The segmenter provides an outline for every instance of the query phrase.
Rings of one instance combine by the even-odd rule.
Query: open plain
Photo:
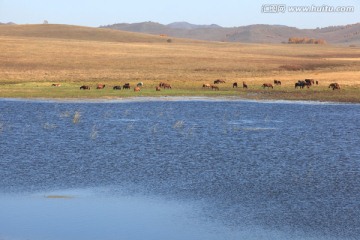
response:
[[[219,96],[255,99],[312,100],[318,101],[360,102],[360,48],[355,46],[345,46],[306,44],[251,44],[199,41],[125,32],[114,30],[64,25],[6,25],[0,26],[0,98],[84,98],[109,99],[140,96],[205,96],[214,97]],[[294,88],[296,81],[313,78],[319,84],[303,89]],[[222,79],[226,82],[217,84],[219,91],[203,88],[203,84],[213,84],[215,79]],[[273,83],[275,79],[281,81],[282,84],[269,89],[262,88],[263,83]],[[160,82],[169,83],[173,88],[155,91]],[[113,86],[122,86],[126,83],[130,83],[130,90],[113,90]],[[138,82],[144,83],[140,91],[134,92],[134,88]],[[342,88],[333,90],[328,85],[336,82]],[[96,89],[97,84],[105,84],[105,89]],[[79,90],[84,85],[90,86],[90,90]],[[241,88],[243,81],[247,83],[248,89]],[[233,82],[238,82],[238,88],[233,88]],[[51,84],[60,84],[56,88]]]

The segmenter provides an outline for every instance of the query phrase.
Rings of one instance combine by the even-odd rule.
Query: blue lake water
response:
[[[360,105],[354,104],[283,102],[263,102],[232,100],[191,99],[186,100],[170,99],[125,100],[102,102],[77,102],[0,100],[0,240],[87,239],[188,239],[360,239]]]

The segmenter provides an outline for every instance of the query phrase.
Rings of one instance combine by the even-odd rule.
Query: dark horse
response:
[[[131,87],[130,88],[130,83],[126,83],[123,85],[123,89],[130,89]]]
[[[267,87],[268,88],[272,88],[273,90],[273,85],[269,83],[265,83],[261,86],[265,89]]]
[[[338,89],[340,89],[340,85],[337,83],[331,83],[329,86],[329,88],[332,88],[333,90]]]
[[[274,80],[274,84],[277,85],[281,85],[281,81],[279,80]]]
[[[85,85],[84,85],[80,87],[80,90],[90,90],[90,87]]]
[[[121,86],[115,86],[114,85],[113,90],[121,90]]]
[[[246,88],[247,90],[248,86],[244,81],[243,84],[243,88]]]
[[[300,80],[296,83],[295,84],[295,89],[299,87],[301,89],[302,89],[306,86],[306,82],[304,81],[300,81]]]
[[[238,88],[238,83],[236,82],[233,83],[233,88],[236,88],[234,87]]]

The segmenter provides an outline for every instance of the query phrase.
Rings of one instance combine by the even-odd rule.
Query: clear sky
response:
[[[336,25],[342,25],[360,22],[360,0],[304,0],[300,1],[280,0],[251,0],[247,1],[235,0],[147,0],[57,0],[50,1],[40,0],[0,0],[0,22],[14,22],[18,24],[30,24],[43,23],[45,19],[50,23],[67,24],[97,27],[101,25],[107,25],[117,23],[130,23],[150,21],[158,22],[164,24],[179,21],[185,21],[196,24],[218,24],[225,27],[241,26],[253,24],[278,24],[292,26],[300,28],[312,28]],[[350,13],[328,12],[322,12],[318,13],[310,12],[288,12],[288,6],[354,6],[354,11]],[[270,11],[271,3],[282,4],[286,5],[286,10],[281,13],[265,13],[261,10]]]

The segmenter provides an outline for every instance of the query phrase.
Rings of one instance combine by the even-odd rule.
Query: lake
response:
[[[53,101],[0,99],[0,240],[121,239],[133,240],[148,239],[172,239],[203,240],[234,239],[360,239],[360,105],[310,102],[257,101],[195,98],[142,98],[126,100],[102,101]]]

